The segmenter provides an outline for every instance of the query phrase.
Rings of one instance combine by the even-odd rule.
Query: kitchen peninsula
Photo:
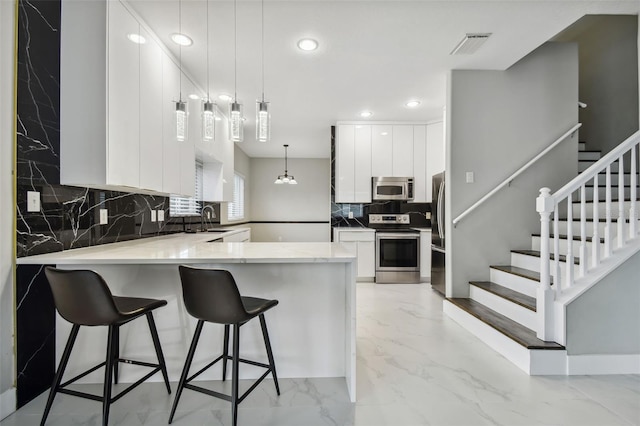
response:
[[[21,265],[52,265],[64,269],[92,269],[103,276],[115,295],[166,299],[169,305],[157,311],[155,317],[171,381],[178,380],[196,322],[184,309],[178,266],[184,264],[198,267],[228,269],[234,276],[242,295],[279,299],[278,307],[266,315],[279,377],[345,377],[351,401],[355,401],[356,348],[355,343],[355,256],[339,243],[219,242],[244,230],[240,228],[226,232],[167,235],[19,258],[16,262]],[[104,356],[105,329],[85,327],[79,334],[67,375],[74,375],[98,363]],[[153,346],[145,323],[141,321],[129,324],[121,330],[121,353],[125,358],[155,361]],[[191,370],[196,371],[221,353],[223,327],[206,326]],[[259,326],[248,322],[241,344],[243,358],[260,360],[266,358]],[[59,316],[56,321],[56,355],[59,359],[71,326]],[[123,382],[134,381],[141,375],[136,366],[122,367],[121,378]],[[259,368],[242,365],[239,378],[257,378],[262,372]],[[199,377],[203,380],[220,380],[220,369],[213,368]],[[102,382],[102,373],[98,371],[84,378],[84,383]]]

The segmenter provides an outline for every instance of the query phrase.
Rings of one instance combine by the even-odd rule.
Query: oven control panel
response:
[[[410,221],[409,214],[369,214],[369,224],[400,224],[409,225]]]

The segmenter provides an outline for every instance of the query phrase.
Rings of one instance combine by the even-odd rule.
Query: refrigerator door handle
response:
[[[439,187],[437,203],[438,207],[438,213],[437,211],[438,219],[438,231],[441,241],[444,240],[443,222],[444,218],[443,216],[444,210],[443,202],[444,192],[444,182],[441,182]]]

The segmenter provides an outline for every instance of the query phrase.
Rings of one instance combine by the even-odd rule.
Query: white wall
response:
[[[567,342],[566,346],[568,354],[572,355],[627,354],[640,354],[640,289],[638,278],[640,274],[640,253],[637,253],[573,302],[567,308],[567,319],[566,328]]]
[[[284,173],[284,159],[260,158],[251,158],[251,203],[252,241],[330,241],[330,159],[309,159],[289,158],[288,163],[288,171],[298,180],[298,185],[274,185],[277,176]],[[308,221],[321,221],[326,223],[320,224],[286,223],[284,222],[304,222]],[[279,222],[277,223],[258,223],[260,222]]]
[[[447,248],[447,296],[468,297],[468,280],[487,280],[491,264],[509,264],[510,250],[530,248],[530,234],[539,229],[539,217],[535,210],[535,200],[541,187],[548,186],[554,191],[577,175],[578,137],[566,140],[535,165],[466,218],[454,229],[451,225],[453,219],[486,194],[578,122],[578,54],[576,45],[567,43],[547,43],[505,71],[452,71],[449,81],[447,112],[446,200]],[[465,184],[465,174],[468,170],[475,173],[475,184]]]
[[[14,274],[13,269],[14,258],[13,247],[14,242],[13,229],[15,206],[13,201],[13,185],[12,172],[14,155],[13,150],[15,134],[14,83],[15,1],[0,1],[0,100],[0,168],[0,205],[0,365],[0,420],[15,410],[15,363],[13,343],[14,324],[13,308],[14,304],[13,283]]]

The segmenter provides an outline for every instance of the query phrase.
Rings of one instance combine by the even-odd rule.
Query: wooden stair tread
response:
[[[447,300],[456,306],[490,326],[507,337],[528,349],[559,350],[564,350],[565,347],[555,342],[546,342],[537,338],[535,332],[504,316],[471,299],[455,298],[448,298]]]
[[[521,306],[532,311],[536,312],[536,299],[492,282],[486,281],[470,281],[470,284]]]
[[[631,197],[626,197],[621,201],[625,202],[632,202]],[[589,201],[585,201],[585,204],[593,204],[593,200],[587,200]],[[598,203],[604,203],[607,201],[603,199],[602,200],[600,199],[599,198]],[[572,201],[572,204],[579,204],[582,202],[578,200],[579,201]],[[621,200],[616,199],[614,200],[612,200],[614,199],[610,200],[613,202],[617,202]],[[611,194],[614,195],[618,195],[616,194]]]
[[[535,281],[540,281],[540,274],[537,272],[523,268],[517,267],[510,265],[491,265],[490,268],[499,270],[508,273],[512,274]]]
[[[538,257],[539,259],[540,255],[540,251],[534,250],[511,250],[512,253],[516,253],[531,256]],[[559,261],[562,262],[566,262],[566,256],[564,255],[560,255],[559,257]],[[553,253],[550,253],[550,260],[555,260],[555,257]],[[579,264],[579,260],[578,258],[574,258],[574,262],[575,264]]]
[[[599,217],[598,222],[600,223],[605,223],[607,219]],[[579,218],[572,218],[572,222],[577,223],[581,222]],[[594,221],[593,218],[586,218],[585,220],[586,222],[590,222],[592,223]],[[568,221],[567,218],[559,218],[558,220],[562,222],[564,222]],[[617,219],[612,219],[610,222],[615,223]],[[625,218],[625,222],[629,223],[629,218]]]
[[[581,237],[576,235],[575,234],[572,238],[573,241],[581,241]],[[567,239],[567,235],[561,234],[559,234],[558,237],[565,240]],[[535,233],[531,234],[533,237],[539,237],[542,235],[539,233]],[[592,242],[592,237],[586,237],[586,241],[588,242]],[[599,239],[601,243],[604,243],[605,241],[604,237],[600,237]],[[550,238],[554,238],[554,234],[550,234]],[[616,222],[611,222],[614,223]]]

